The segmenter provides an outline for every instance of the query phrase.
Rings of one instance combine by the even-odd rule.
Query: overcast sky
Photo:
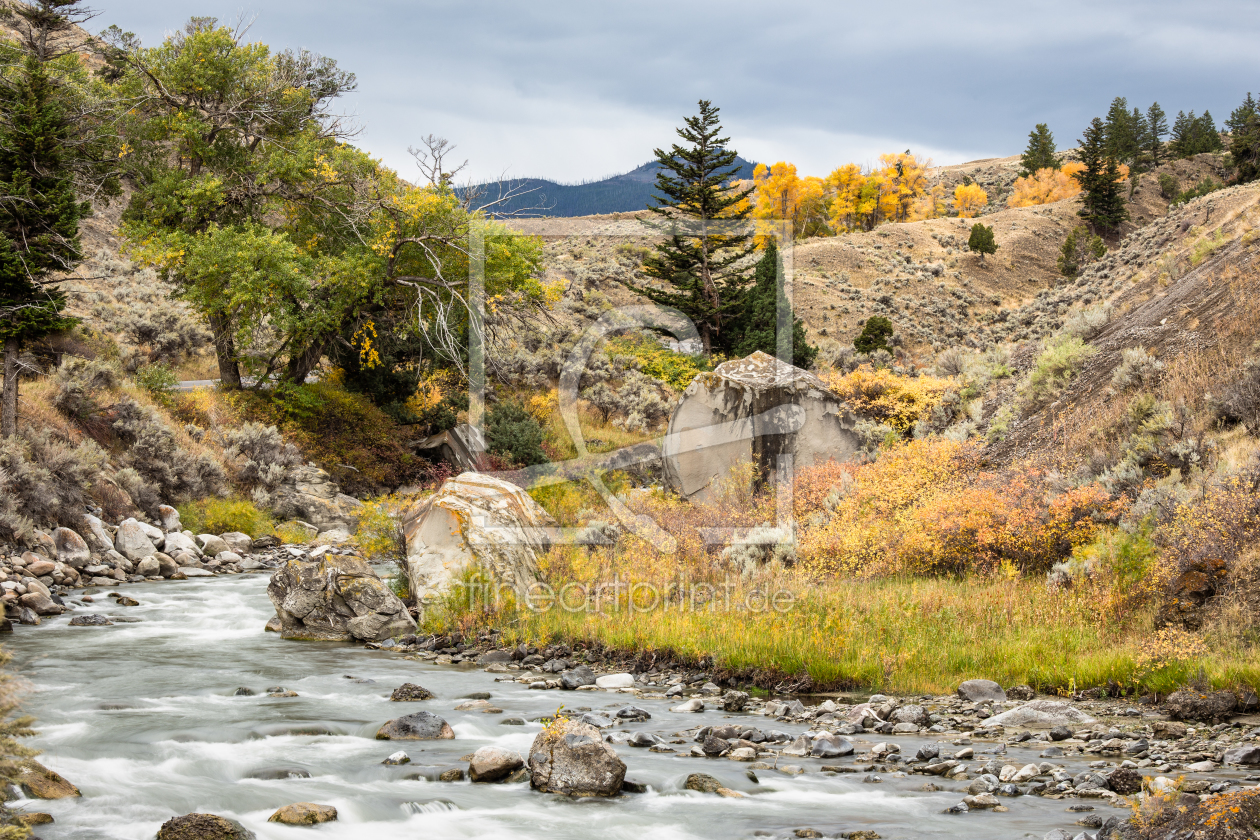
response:
[[[535,176],[570,182],[622,172],[651,159],[651,149],[673,142],[673,130],[703,97],[719,106],[734,147],[749,160],[795,162],[802,174],[824,175],[844,162],[873,163],[879,153],[910,148],[942,164],[1020,153],[1035,122],[1048,122],[1060,148],[1072,146],[1091,117],[1104,114],[1113,96],[1125,96],[1143,109],[1157,99],[1172,120],[1178,110],[1210,110],[1219,125],[1249,89],[1260,94],[1260,2],[1151,2],[1009,2],[777,2],[642,0],[633,3],[356,0],[94,0],[101,15],[88,26],[95,32],[115,23],[153,45],[192,15],[257,17],[250,36],[277,47],[307,48],[332,57],[358,77],[359,87],[344,103],[363,128],[357,143],[407,175],[415,173],[406,150],[431,132],[456,143],[474,179]]]

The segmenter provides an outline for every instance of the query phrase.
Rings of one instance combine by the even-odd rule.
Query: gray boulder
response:
[[[91,552],[88,545],[78,533],[68,528],[58,527],[52,533],[52,537],[56,545],[58,560],[76,569],[80,569],[89,564]]]
[[[579,687],[596,684],[596,677],[592,669],[585,665],[580,665],[576,668],[561,672],[560,679],[562,689],[569,690],[575,690]]]
[[[727,712],[739,712],[744,711],[749,701],[749,695],[745,692],[734,690],[728,690],[721,699],[723,710]]]
[[[376,738],[382,740],[440,740],[451,739],[455,737],[450,725],[441,717],[426,711],[421,711],[386,722],[377,732]]]
[[[777,455],[792,455],[797,469],[832,459],[842,462],[853,458],[861,442],[854,431],[855,419],[847,406],[815,375],[759,351],[744,359],[725,362],[712,372],[699,374],[687,388],[672,416],[662,448],[665,476],[670,486],[686,498],[704,502],[710,498],[719,479],[723,479],[736,464],[751,462],[761,467],[760,474],[771,479],[776,475]]]
[[[201,534],[196,536],[196,541],[200,544],[201,552],[209,556],[214,556],[222,552],[230,550],[229,546],[223,539],[216,535],[210,534]]]
[[[165,540],[165,532],[160,528],[151,525],[145,522],[138,521],[139,526],[156,548],[160,550],[164,548]]]
[[[28,608],[40,616],[60,615],[66,609],[53,601],[47,592],[29,591],[19,597],[19,603],[24,607]]]
[[[491,746],[484,746],[475,751],[470,761],[469,770],[469,777],[472,782],[494,782],[505,778],[513,772],[524,766],[524,760],[519,754],[499,747]]]
[[[158,550],[139,523],[134,519],[128,519],[120,524],[114,538],[115,548],[119,553],[133,561],[140,561],[147,557],[152,557]]]
[[[97,517],[87,513],[84,517],[89,527],[89,534],[98,544],[98,548],[104,551],[114,549],[113,539],[106,528],[103,522]]]
[[[985,701],[1000,702],[1005,702],[1007,698],[1005,692],[999,684],[989,680],[974,679],[965,681],[958,686],[957,691],[960,698],[973,702]]]
[[[927,712],[923,707],[916,705],[907,705],[898,708],[892,712],[890,719],[896,723],[903,723],[912,724],[919,727],[928,725],[929,721],[929,717]]]
[[[136,574],[148,577],[160,576],[160,565],[155,557],[150,556],[140,560],[136,563],[135,570]]]
[[[1244,746],[1227,751],[1224,755],[1224,763],[1238,765],[1256,765],[1260,764],[1260,746]]]
[[[151,556],[158,561],[159,567],[159,574],[166,579],[172,577],[180,572],[180,567],[171,557],[161,552],[156,552]]]
[[[255,835],[233,820],[212,814],[193,813],[171,819],[162,824],[157,834],[157,840],[254,840]]]
[[[615,796],[620,792],[627,768],[610,745],[603,742],[598,729],[585,723],[561,717],[537,735],[531,747],[528,761],[532,787],[540,791],[575,796]]]
[[[1173,720],[1185,720],[1215,723],[1227,720],[1236,712],[1237,698],[1232,692],[1224,690],[1213,692],[1202,692],[1191,689],[1181,689],[1168,696],[1164,706]]]
[[[250,536],[241,532],[230,532],[220,535],[220,539],[226,545],[228,550],[241,554],[247,553],[251,550],[253,541]],[[206,554],[210,554],[209,550],[203,548]]]
[[[1095,723],[1095,719],[1084,712],[1065,702],[1048,700],[1033,700],[1015,708],[992,717],[985,721],[986,726],[1000,725],[1006,727],[1046,728]]]
[[[180,552],[190,553],[194,556],[199,556],[201,552],[200,548],[193,539],[180,532],[177,531],[166,534],[163,552],[173,556]]]
[[[182,531],[179,512],[174,508],[168,505],[160,505],[158,509],[159,519],[162,529],[168,533],[177,533]]]
[[[272,575],[268,589],[269,597],[276,608],[282,638],[302,640],[346,641],[379,641],[415,633],[415,625],[403,603],[367,563],[357,557],[337,555],[325,555],[316,559],[290,558]]]

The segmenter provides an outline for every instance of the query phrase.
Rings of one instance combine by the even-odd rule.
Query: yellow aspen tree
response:
[[[831,228],[837,233],[847,232],[858,228],[862,225],[859,209],[863,189],[867,179],[857,164],[849,163],[835,169],[827,178],[827,188],[830,193],[830,205],[829,212]]]
[[[795,166],[791,163],[780,161],[768,167],[764,164],[758,164],[754,171],[754,183],[756,188],[753,195],[754,205],[752,215],[755,220],[764,221],[793,220],[800,198],[801,183]],[[759,234],[756,240],[758,247],[764,247],[769,241],[769,235]],[[796,235],[795,224],[792,235]]]
[[[960,184],[954,190],[953,207],[959,218],[971,218],[979,214],[988,202],[988,195],[980,186],[974,184]]]

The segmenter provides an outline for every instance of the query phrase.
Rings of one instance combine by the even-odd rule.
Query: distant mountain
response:
[[[635,211],[647,208],[651,197],[655,194],[654,183],[661,163],[653,160],[629,172],[597,181],[577,184],[563,184],[548,180],[535,178],[512,179],[503,184],[518,194],[514,199],[492,207],[487,211],[497,214],[528,210],[531,215],[567,217]],[[474,208],[494,200],[499,195],[500,185],[492,183],[479,186],[485,193],[472,203]],[[739,167],[736,178],[751,180],[755,164],[738,157],[735,162]]]

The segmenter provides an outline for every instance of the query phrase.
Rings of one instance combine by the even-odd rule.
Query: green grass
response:
[[[1048,692],[1118,683],[1163,693],[1200,678],[1216,686],[1260,686],[1260,648],[1244,642],[1208,641],[1205,654],[1186,660],[1152,660],[1155,636],[1149,615],[1139,616],[1120,628],[1100,620],[1098,603],[1083,591],[1048,589],[1042,579],[936,579],[857,581],[799,588],[797,604],[785,612],[754,613],[732,608],[636,611],[604,605],[603,612],[511,611],[492,618],[511,643],[548,641],[593,642],[624,651],[667,650],[687,660],[711,659],[713,666],[739,672],[774,671],[786,676],[808,674],[818,689],[843,688],[902,693],[949,693],[965,678],[988,678],[1007,686],[1026,683]]]
[[[243,532],[254,538],[274,532],[274,522],[268,514],[260,510],[250,500],[238,498],[207,498],[179,506],[180,519],[185,528],[197,533],[220,534],[230,532]]]

